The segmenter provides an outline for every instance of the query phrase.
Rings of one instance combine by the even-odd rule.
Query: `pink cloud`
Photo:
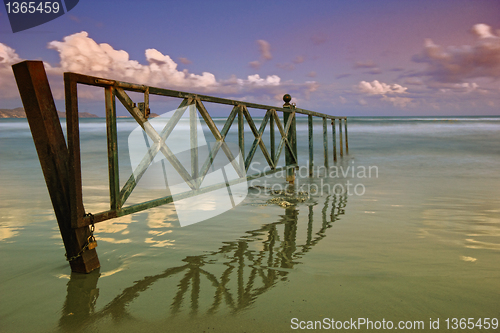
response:
[[[414,62],[425,64],[427,67],[425,71],[416,74],[416,76],[427,76],[433,81],[448,83],[457,83],[462,82],[467,79],[483,77],[492,78],[496,79],[500,77],[500,36],[494,34],[490,26],[483,24],[477,24],[472,27],[472,32],[476,38],[474,45],[455,46],[443,47],[434,43],[431,39],[426,39],[423,51],[412,58]]]

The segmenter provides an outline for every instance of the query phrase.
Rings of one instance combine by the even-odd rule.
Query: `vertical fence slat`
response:
[[[313,158],[314,160],[313,138],[313,119],[312,115],[308,115],[308,129],[309,149],[309,177],[313,177],[313,171],[314,163]]]
[[[191,161],[191,178],[195,181],[198,177],[199,170],[198,161],[198,142],[197,131],[198,131],[197,127],[196,114],[198,109],[193,105],[188,106],[190,114],[190,139]],[[198,184],[196,187],[198,188]]]
[[[335,123],[335,119],[332,119],[331,125],[332,125],[333,150],[333,158],[334,164],[337,160],[337,156],[336,141],[336,134]]]
[[[327,123],[327,119],[325,116],[323,119],[323,136],[324,154],[324,164],[325,168],[328,168],[329,167],[328,158],[328,142]]]
[[[342,120],[343,119],[339,118],[339,141],[340,153],[340,157],[343,157],[343,146],[342,129]]]
[[[65,90],[66,112],[67,135],[69,158],[68,162],[70,203],[72,216],[72,227],[75,228],[80,227],[85,213],[83,205],[82,184],[80,152],[79,122],[78,113],[77,84],[71,77],[65,73]]]
[[[109,184],[110,196],[110,206],[111,210],[116,210],[121,207],[119,197],[120,199],[119,174],[118,156],[117,137],[116,108],[114,89],[114,87],[109,86],[105,88],[105,101],[106,113],[107,135],[108,163]]]
[[[66,116],[67,130],[68,152],[69,199],[71,214],[71,225],[79,234],[76,240],[78,248],[83,248],[87,241],[87,238],[90,234],[90,228],[84,226],[83,219],[85,212],[83,202],[80,147],[79,124],[78,107],[77,86],[77,82],[70,73],[64,73],[65,91]],[[81,257],[69,262],[73,272],[79,272],[81,268],[85,268],[87,273],[100,266],[96,250],[92,249],[82,253]]]
[[[347,124],[347,118],[345,118],[345,124],[344,122],[345,128],[345,140],[346,154],[348,154],[348,139]]]
[[[243,109],[242,107],[238,107],[238,133],[239,147],[241,155],[242,157],[243,155],[243,161],[245,158],[245,152],[244,133],[244,120]]]
[[[274,120],[274,116],[276,112],[274,109],[271,109],[270,120],[270,146],[271,158],[274,165],[277,163],[275,153],[275,131]]]

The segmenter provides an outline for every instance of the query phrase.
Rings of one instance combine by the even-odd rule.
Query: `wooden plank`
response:
[[[69,191],[70,204],[72,214],[71,219],[72,227],[77,228],[81,226],[82,219],[85,214],[83,205],[82,182],[81,172],[80,149],[79,126],[77,88],[76,82],[65,78],[65,90],[66,112],[67,134],[69,156],[68,161]]]
[[[298,164],[298,162],[296,156],[296,137],[295,124],[296,126],[295,117],[295,113],[293,110],[290,114],[288,121],[286,121],[285,134],[285,142],[286,146],[291,158],[292,158],[291,163],[292,164]]]
[[[336,136],[335,123],[335,119],[333,119],[331,123],[332,127],[333,146],[333,159],[335,163],[337,161],[337,157],[336,140]]]
[[[308,131],[309,151],[309,177],[313,177],[314,157],[314,149],[313,140],[314,142],[313,135],[313,117],[312,115],[308,115]]]
[[[329,167],[328,158],[328,142],[327,123],[327,119],[325,116],[323,119],[323,135],[324,153],[324,164],[325,168],[327,168]]]
[[[116,210],[120,208],[120,195],[119,172],[118,157],[117,134],[116,109],[116,105],[114,91],[113,86],[105,87],[105,100],[107,132],[108,167],[110,199],[110,210]]]
[[[342,119],[339,119],[339,141],[340,153],[340,157],[343,157],[343,146],[342,129]]]
[[[348,141],[347,124],[347,118],[344,119],[345,131],[345,142],[346,154],[348,154]]]
[[[238,107],[238,137],[240,153],[244,156],[245,156],[245,152],[244,135],[244,118],[243,111],[242,107]]]
[[[196,109],[195,105],[189,106],[190,116],[189,114],[190,122],[190,142],[191,164],[191,175],[192,179],[197,180],[199,171],[198,160],[198,132],[197,123],[196,119],[197,119]],[[198,183],[197,183],[196,189],[200,188]]]
[[[91,230],[82,226],[83,218],[85,214],[83,203],[80,146],[79,127],[77,83],[66,76],[64,77],[65,87],[66,120],[67,128],[68,156],[68,174],[69,196],[69,201],[71,213],[71,226],[80,234],[77,239],[78,247],[80,250],[87,244],[88,238],[91,234]],[[95,248],[84,252],[75,260],[69,261],[73,272],[81,272],[84,268],[86,273],[91,271],[100,266]],[[68,252],[66,257],[72,257]],[[85,262],[89,262],[89,265],[85,265]],[[90,267],[82,267],[84,265]]]
[[[75,77],[75,80],[79,83],[88,85],[104,87],[108,86],[112,86],[126,90],[140,92],[144,92],[149,88],[149,94],[172,97],[183,98],[191,98],[195,95],[188,92],[178,91],[155,87],[148,86],[125,82],[73,73],[69,73]],[[250,108],[267,110],[272,108],[280,112],[287,112],[288,108],[282,108],[254,103],[247,102],[197,94],[196,98],[202,101],[220,104],[231,105],[235,106],[240,105]],[[318,117],[326,117],[329,119],[339,119],[343,117],[328,115],[313,111],[297,108],[293,109],[299,114],[310,115]]]
[[[12,66],[15,77],[29,124],[48,190],[68,257],[74,256],[80,252],[86,242],[90,232],[88,227],[73,229],[71,225],[72,214],[70,200],[70,183],[68,166],[69,160],[69,154],[43,64],[41,61],[24,61]],[[85,251],[82,256],[70,262],[72,272],[88,273],[100,266],[96,251],[95,249]]]

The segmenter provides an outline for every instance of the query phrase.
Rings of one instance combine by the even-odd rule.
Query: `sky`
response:
[[[14,108],[22,105],[11,67],[15,63],[25,60],[43,60],[58,109],[64,110],[62,74],[68,71],[118,80],[281,107],[283,94],[289,93],[299,108],[340,116],[435,116],[500,115],[500,0],[404,0],[384,1],[364,0],[342,1],[299,0],[277,1],[190,1],[145,0],[139,1],[81,0],[70,12],[50,22],[21,32],[12,33],[4,5],[0,9],[0,108]],[[102,89],[80,90],[80,110],[104,115]]]

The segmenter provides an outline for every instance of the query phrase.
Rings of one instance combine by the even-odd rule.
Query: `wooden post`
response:
[[[313,117],[312,115],[308,115],[308,127],[309,147],[309,177],[313,177],[313,168],[314,164],[313,160],[314,158],[313,139]]]
[[[69,171],[70,158],[48,81],[42,61],[24,61],[12,66],[35,145],[61,234],[68,258],[77,256],[87,243],[88,238],[91,234],[89,227],[72,229],[72,211],[70,194],[71,190]],[[72,272],[89,273],[100,266],[96,251],[94,249],[84,251],[81,255],[70,262]],[[78,117],[77,113],[72,117]]]
[[[296,140],[296,133],[295,128],[296,124],[295,119],[295,115],[291,112],[284,112],[284,121],[285,127],[288,122],[290,117],[293,117],[292,121],[287,137],[293,152],[297,157]],[[286,179],[290,184],[294,184],[295,180],[295,169],[290,167],[287,171],[287,175]],[[287,148],[285,151],[285,161],[287,166],[297,163],[293,158],[293,157]],[[289,102],[291,101],[291,97],[289,94],[285,94],[283,98],[284,102],[283,108],[289,108],[292,110],[292,106]]]
[[[340,139],[339,143],[340,149],[340,157],[343,157],[343,146],[342,129],[342,120],[343,119],[339,118],[339,139]]]
[[[244,161],[246,156],[245,157],[244,132],[244,120],[243,109],[240,105],[238,108],[238,133],[239,147],[241,155],[243,158]]]
[[[274,118],[274,114],[276,114],[276,111],[273,109],[271,109],[271,116],[269,120],[270,132],[270,149],[272,161],[275,166],[277,162],[275,154],[275,131]]]
[[[332,124],[332,128],[333,146],[333,156],[334,164],[337,160],[337,156],[336,143],[336,136],[335,123],[335,119],[332,119],[331,126]]]
[[[328,156],[328,143],[327,124],[327,119],[325,116],[323,119],[323,134],[324,152],[324,164],[325,168],[329,169]]]
[[[110,200],[110,209],[115,211],[121,208],[119,201],[120,195],[119,170],[118,158],[117,135],[116,108],[114,87],[109,86],[105,88],[106,121],[107,125],[108,170],[109,178]]]
[[[345,133],[345,140],[346,154],[348,154],[348,141],[347,124],[347,118],[344,119]]]
[[[198,131],[196,118],[197,114],[197,110],[194,104],[189,106],[190,132],[190,141],[191,163],[191,175],[192,179],[197,180],[199,176],[198,145]],[[196,187],[199,189],[199,186]]]

